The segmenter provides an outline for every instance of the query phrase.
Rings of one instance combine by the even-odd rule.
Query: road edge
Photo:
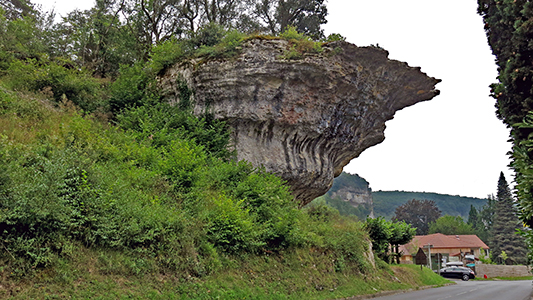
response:
[[[451,282],[446,284],[440,285],[436,285],[422,286],[417,288],[413,288],[404,290],[396,290],[379,292],[374,294],[370,294],[354,296],[342,298],[334,299],[337,300],[357,300],[370,299],[380,297],[388,296],[398,294],[406,293],[415,291],[428,289],[432,288],[436,288],[448,286],[458,284],[454,282]],[[533,300],[533,296],[531,299]]]

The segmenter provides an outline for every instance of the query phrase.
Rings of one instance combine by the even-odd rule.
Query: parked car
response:
[[[444,268],[440,269],[440,275],[447,278],[459,278],[463,280],[463,281],[467,281],[470,279],[474,279],[475,277],[475,273],[471,269],[464,267],[446,267],[448,268]]]

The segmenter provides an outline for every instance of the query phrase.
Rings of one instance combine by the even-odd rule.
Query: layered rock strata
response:
[[[182,82],[194,91],[193,108],[197,115],[209,110],[216,118],[226,120],[233,129],[233,137],[239,160],[243,159],[277,174],[288,182],[296,199],[303,205],[328,191],[335,177],[341,173],[344,166],[366,149],[383,141],[386,121],[392,119],[396,111],[421,101],[428,100],[439,94],[435,87],[440,80],[429,77],[417,68],[409,67],[406,63],[388,59],[388,52],[375,47],[359,47],[346,42],[335,42],[324,45],[322,53],[306,54],[299,60],[285,60],[284,55],[290,48],[289,42],[282,40],[251,39],[243,43],[240,53],[232,59],[191,60],[179,63],[170,68],[160,77],[159,82],[169,101],[178,102]]]

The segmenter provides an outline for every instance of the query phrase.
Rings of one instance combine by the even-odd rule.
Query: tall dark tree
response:
[[[498,182],[498,187],[495,206],[495,212],[492,230],[491,249],[494,261],[505,264],[523,264],[527,262],[527,252],[524,238],[517,234],[516,230],[522,228],[522,224],[517,215],[516,205],[507,182],[503,173],[501,173]],[[502,250],[506,253],[507,259],[501,258]]]
[[[510,127],[517,123],[521,122],[528,112],[533,110],[533,67],[531,63],[533,55],[533,45],[529,42],[533,36],[533,3],[527,0],[500,1],[496,0],[478,0],[478,12],[483,16],[486,33],[498,66],[500,82],[492,85],[492,95],[496,100],[497,115],[506,125]],[[519,139],[525,138],[529,132],[523,132],[513,128]]]
[[[490,229],[492,226],[492,218],[494,209],[493,206],[494,201],[492,196],[489,195],[487,204],[478,211],[472,204],[469,214],[469,217],[467,223],[469,225],[473,228],[475,234],[488,245],[490,246]]]
[[[483,18],[488,41],[496,58],[499,75],[499,82],[491,85],[491,94],[496,100],[497,115],[511,130],[511,139],[513,143],[512,160],[511,165],[515,172],[516,192],[518,205],[520,209],[520,218],[531,227],[533,223],[533,178],[531,171],[533,164],[533,124],[533,66],[531,62],[533,58],[533,10],[533,2],[526,0],[501,1],[497,0],[478,0],[478,12]],[[527,238],[529,247],[533,252],[533,233],[528,231],[523,233]]]
[[[441,212],[436,205],[434,201],[424,200],[419,200],[413,199],[402,205],[396,208],[395,213],[393,220],[398,221],[404,221],[417,229],[417,235],[424,235],[428,233],[429,229],[431,223],[436,221],[440,216]]]
[[[475,229],[479,227],[480,220],[478,212],[476,208],[472,205],[471,205],[467,222],[470,226]]]
[[[493,222],[494,218],[495,206],[496,200],[494,195],[488,195],[487,200],[487,204],[483,206],[479,213],[480,223],[481,221],[482,225],[486,231],[490,232],[492,229]]]

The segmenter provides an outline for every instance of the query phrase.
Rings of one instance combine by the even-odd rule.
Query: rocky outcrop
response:
[[[199,114],[208,109],[217,118],[226,120],[233,128],[233,137],[239,160],[245,159],[256,165],[278,174],[288,182],[297,200],[304,204],[323,194],[330,188],[334,177],[340,174],[344,166],[366,149],[383,141],[386,121],[392,119],[396,111],[421,101],[428,100],[439,94],[434,85],[440,81],[429,77],[417,68],[410,67],[405,63],[388,59],[388,52],[374,47],[359,47],[346,42],[335,42],[324,45],[322,53],[308,54],[297,60],[284,60],[283,55],[290,48],[289,41],[252,39],[243,43],[240,54],[231,59],[191,60],[180,63],[168,69],[159,81],[169,101],[178,101],[182,81],[194,91],[194,111]]]
[[[368,210],[368,217],[374,218],[373,205],[373,198],[371,189],[368,182],[357,174],[349,174],[342,171],[341,175],[334,179],[333,185],[329,191],[325,194],[332,199],[337,199],[349,203],[353,208],[362,207]],[[366,219],[366,214],[361,217]]]

